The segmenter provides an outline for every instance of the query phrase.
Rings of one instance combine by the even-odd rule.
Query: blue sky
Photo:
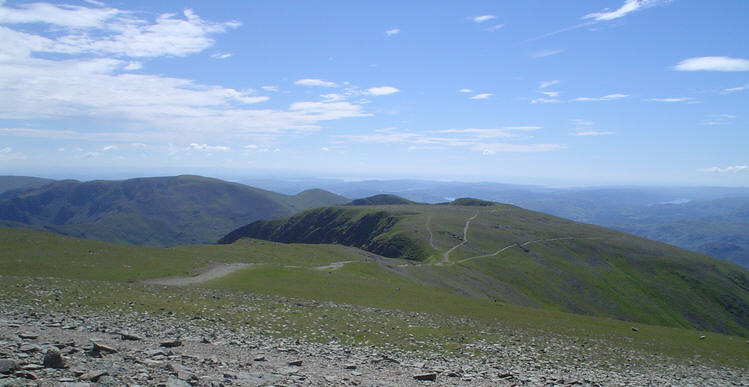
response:
[[[749,185],[749,2],[742,0],[713,2],[677,0],[442,2],[360,1],[225,1],[29,2],[0,0],[0,174],[120,176],[195,173],[225,176],[253,173],[312,175],[320,177],[417,178],[541,183],[612,184]]]

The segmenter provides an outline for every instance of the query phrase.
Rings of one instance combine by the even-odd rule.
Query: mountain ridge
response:
[[[249,221],[290,215],[299,211],[319,206],[346,203],[348,199],[320,190],[308,190],[295,195],[285,195],[222,180],[192,175],[139,178],[124,180],[97,180],[82,182],[75,180],[61,180],[42,185],[12,190],[0,194],[0,221],[7,226],[44,230],[74,236],[110,241],[159,246],[212,242],[225,233]]]

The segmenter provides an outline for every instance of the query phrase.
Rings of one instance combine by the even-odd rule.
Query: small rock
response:
[[[424,381],[436,381],[437,374],[435,373],[425,373],[421,374],[418,374],[413,376],[414,379]]]
[[[191,387],[191,385],[187,382],[169,375],[168,381],[167,379],[166,387]]]
[[[89,371],[79,376],[80,380],[88,380],[94,382],[98,381],[102,376],[108,375],[108,371],[99,370],[95,370],[93,371]]]
[[[64,360],[61,355],[59,350],[55,349],[49,349],[46,353],[44,357],[43,362],[44,367],[49,368],[53,368],[57,369],[66,368]]]
[[[634,332],[639,332],[639,329],[635,327],[631,327],[631,330]]]
[[[701,340],[705,340],[706,338],[707,337],[703,335],[698,338]]]
[[[295,360],[288,362],[289,367],[290,366],[300,366],[304,363],[303,362],[302,360]]]
[[[19,332],[18,335],[21,339],[34,339],[38,338],[38,335],[32,333],[26,332]]]
[[[0,360],[0,373],[3,374],[10,374],[17,370],[18,368],[18,364],[15,360],[7,359],[4,359]]]
[[[97,342],[93,342],[93,350],[94,352],[103,353],[115,353],[118,351],[117,350],[113,348],[103,344]]]
[[[172,339],[164,341],[163,341],[159,344],[163,347],[168,348],[172,348],[181,346],[182,344],[181,340],[177,339]]]
[[[267,360],[265,356],[259,355],[261,356],[255,356],[257,357],[253,358],[253,361],[260,362],[266,361]]]
[[[139,341],[143,340],[143,338],[137,335],[126,332],[121,332],[120,335],[122,340],[133,341]]]
[[[352,370],[356,369],[358,367],[354,364],[346,364],[344,367],[345,369]]]

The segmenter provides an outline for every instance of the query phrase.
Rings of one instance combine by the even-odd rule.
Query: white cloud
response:
[[[5,7],[0,1],[0,23],[5,24],[16,24],[39,23],[51,24],[60,27],[64,27],[81,29],[86,28],[103,28],[107,22],[118,17],[125,16],[126,12],[110,8],[89,8],[80,6],[64,5],[55,5],[47,3],[37,3],[23,4],[19,5],[15,8]]]
[[[226,59],[232,56],[232,53],[215,53],[211,55],[212,58],[217,59]]]
[[[747,90],[749,90],[749,84],[746,85],[730,88],[723,89],[721,93],[725,94],[737,92]]]
[[[5,147],[1,149],[0,148],[0,153],[8,153],[12,152],[12,147],[8,146]]]
[[[326,102],[332,102],[341,101],[346,99],[346,96],[342,94],[333,93],[331,94],[323,94],[319,96]]]
[[[556,91],[540,91],[540,93],[545,95],[548,97],[555,97],[559,96],[560,92]]]
[[[615,93],[617,94],[611,94],[600,97],[579,97],[574,100],[577,101],[588,102],[593,101],[605,101],[616,100],[626,98],[630,96],[627,94]]]
[[[725,72],[736,71],[749,71],[749,60],[741,58],[737,58],[714,56],[707,57],[697,57],[685,59],[672,68],[675,70],[680,71],[721,71]]]
[[[559,83],[561,81],[557,80],[551,80],[549,81],[540,81],[539,84],[539,89],[544,89],[548,87]]]
[[[616,132],[610,131],[606,131],[594,130],[593,127],[596,124],[592,121],[578,118],[571,121],[573,125],[575,130],[572,134],[574,136],[594,136],[611,135],[616,134]]]
[[[531,57],[536,58],[542,58],[551,56],[559,54],[563,52],[565,50],[561,49],[551,49],[547,50],[537,51],[531,54]]]
[[[542,97],[540,98],[536,98],[531,100],[532,105],[533,104],[546,103],[557,103],[561,101],[555,98],[548,98]]]
[[[273,92],[278,92],[279,90],[278,86],[272,85],[268,85],[266,86],[261,86],[261,89],[266,91]]]
[[[410,132],[399,132],[392,130],[384,132],[379,132],[369,135],[357,135],[335,136],[346,141],[365,143],[394,144],[408,144],[410,149],[441,149],[447,147],[454,147],[465,148],[485,154],[528,152],[544,152],[564,148],[558,144],[514,144],[490,141],[491,139],[500,138],[523,137],[522,133],[541,129],[537,126],[509,126],[498,128],[465,128],[428,131],[420,133]]]
[[[481,99],[487,99],[493,95],[492,93],[482,93],[474,95],[470,99],[478,100]]]
[[[385,33],[388,37],[396,35],[400,33],[400,29],[398,28],[391,28],[393,29],[386,30]]]
[[[736,165],[734,166],[730,166],[723,168],[715,166],[710,168],[702,168],[697,170],[698,172],[709,173],[721,173],[719,174],[728,173],[735,173],[740,172],[749,171],[749,166],[743,165]]]
[[[320,150],[326,152],[330,151],[331,150],[327,147],[321,147]]]
[[[668,2],[663,0],[625,0],[624,4],[619,8],[613,11],[605,10],[602,12],[591,13],[582,17],[582,19],[592,19],[598,21],[609,21],[623,17],[633,12],[657,5]]]
[[[334,82],[326,81],[319,79],[312,79],[306,78],[308,79],[301,79],[294,82],[295,85],[305,86],[312,87],[334,87],[339,86]]]
[[[482,23],[496,18],[496,16],[490,14],[486,14],[486,15],[475,16],[470,18],[472,20],[477,23]]]
[[[497,24],[487,28],[486,30],[492,32],[500,29],[504,27],[504,24]]]
[[[215,146],[204,144],[191,143],[186,149],[186,150],[191,151],[201,151],[205,152],[216,151],[228,151],[231,149],[230,147],[217,145]]]
[[[458,91],[461,93],[470,93],[474,91],[471,89],[465,88],[463,88]]]
[[[695,99],[691,97],[670,97],[668,98],[653,98],[647,99],[644,101],[659,102],[673,103],[680,102],[687,102],[692,101]]]
[[[141,69],[143,67],[141,62],[131,62],[129,63],[123,67],[123,70],[128,71],[133,71]]]
[[[104,151],[108,151],[119,150],[119,147],[115,145],[107,145],[109,146],[105,146],[101,149]]]
[[[573,133],[573,135],[578,136],[593,136],[608,135],[612,135],[616,133],[612,131],[603,131],[587,130],[585,131],[581,131]]]
[[[393,94],[399,92],[399,89],[389,86],[383,86],[379,87],[372,87],[368,89],[366,89],[364,93],[368,95],[376,96],[380,96]]]
[[[708,119],[698,123],[698,125],[707,126],[712,126],[727,125],[732,124],[736,116],[732,114],[711,114]]]

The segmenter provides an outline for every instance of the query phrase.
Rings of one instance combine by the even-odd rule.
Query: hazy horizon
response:
[[[452,3],[354,2],[296,3],[230,1],[219,3],[165,1],[116,3],[93,1],[40,2],[0,1],[0,174],[79,178],[106,178],[193,174],[229,179],[252,176],[408,179],[572,186],[749,186],[749,116],[749,26],[741,15],[749,15],[749,1],[622,0],[557,2]]]

